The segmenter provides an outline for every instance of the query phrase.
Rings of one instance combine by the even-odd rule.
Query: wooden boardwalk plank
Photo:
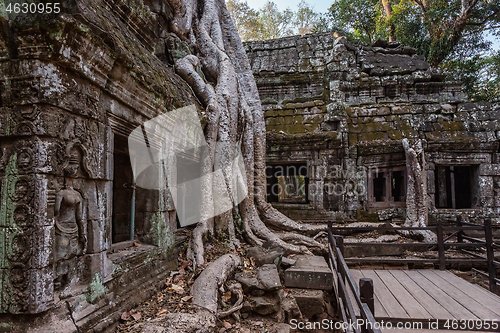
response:
[[[448,271],[444,271],[436,270],[435,273],[443,279],[456,286],[463,292],[472,298],[479,299],[481,300],[481,304],[498,315],[500,315],[500,297],[485,289],[475,284],[470,283],[464,279]]]
[[[414,298],[412,294],[408,292],[404,286],[392,275],[390,271],[386,270],[376,270],[375,272],[388,288],[395,298],[401,301],[402,300],[401,304],[409,316],[410,318],[427,319],[431,319],[432,317],[426,309]]]
[[[479,318],[449,296],[443,291],[435,285],[428,280],[419,270],[411,271],[413,270],[409,270],[404,272],[423,289],[433,298],[444,307],[457,319],[479,319]]]
[[[460,283],[458,286],[449,282],[436,274],[434,270],[420,270],[420,273],[426,277],[430,281],[456,301],[475,315],[481,319],[500,319],[497,314],[490,310],[481,303],[472,298],[460,290],[464,283]],[[465,279],[464,282],[469,283]]]
[[[348,293],[354,308],[356,316],[359,317],[360,315],[360,310],[355,299],[353,294],[350,288],[348,286]],[[360,278],[364,277],[363,276],[360,270],[350,270],[350,272],[356,282],[358,282]]]
[[[388,315],[386,310],[381,303],[376,293],[374,291],[374,299],[375,315],[374,313],[375,318],[389,318],[389,315]],[[359,279],[365,277],[363,274],[363,270],[357,270],[357,273],[355,278],[353,274],[353,276],[358,283],[359,286]]]
[[[454,319],[453,315],[445,308],[433,298],[422,288],[416,283],[407,275],[405,271],[401,270],[391,270],[390,272],[406,289],[425,309],[429,312],[433,319]]]
[[[409,318],[409,316],[399,302],[389,290],[383,282],[376,273],[372,270],[363,270],[364,277],[371,278],[374,284],[374,290],[384,308],[386,309],[388,315],[392,318],[398,318],[405,319]]]

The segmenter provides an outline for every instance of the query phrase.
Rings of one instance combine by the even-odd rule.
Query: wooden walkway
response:
[[[426,323],[439,321],[439,328],[443,329],[447,322],[451,324],[453,320],[483,320],[496,320],[500,327],[500,297],[447,271],[432,270],[360,270],[350,269],[351,274],[356,281],[363,277],[372,279],[374,285],[375,317],[377,321],[404,322],[422,322],[425,329],[434,327],[425,327]],[[383,330],[383,332],[413,332],[413,330],[397,330]],[[469,331],[480,331],[479,326],[469,327]],[[500,328],[488,330],[500,332]],[[355,305],[352,293],[350,297]],[[359,309],[355,309],[357,315],[359,315]]]

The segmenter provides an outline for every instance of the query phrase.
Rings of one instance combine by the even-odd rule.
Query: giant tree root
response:
[[[202,169],[203,174],[210,174],[215,166],[213,156],[217,146],[224,147],[219,151],[220,165],[226,165],[234,159],[234,152],[229,148],[238,145],[241,149],[246,172],[247,198],[238,205],[245,238],[253,245],[260,245],[266,241],[272,241],[283,248],[289,253],[298,253],[311,254],[309,247],[323,251],[327,248],[310,237],[291,233],[298,232],[310,235],[326,230],[326,225],[308,225],[295,222],[279,212],[266,202],[266,178],[265,171],[266,131],[263,112],[258,91],[246,53],[228,11],[224,0],[168,0],[173,14],[170,29],[177,37],[186,42],[193,53],[176,60],[175,65],[177,73],[189,84],[204,107],[207,120],[205,131],[205,137],[208,147],[207,154],[202,157],[203,164]],[[214,225],[219,231],[225,228],[231,239],[235,239],[232,213],[222,214],[211,220],[214,202],[214,193],[218,193],[216,187],[224,183],[231,200],[235,192],[234,182],[235,178],[230,172],[224,172],[224,182],[206,180],[202,187],[202,205],[199,211],[207,213],[194,231],[189,253],[195,267],[204,263],[204,241],[213,234]],[[290,233],[280,236],[268,227]],[[238,246],[237,241],[231,241],[231,245]]]
[[[210,332],[216,325],[218,315],[217,310],[219,289],[222,288],[225,282],[234,272],[237,267],[241,265],[241,261],[240,257],[234,254],[227,254],[222,256],[208,266],[195,281],[191,289],[192,300],[192,304],[195,309],[196,313],[170,313],[163,317],[139,324],[133,328],[143,333],[166,333],[170,332],[187,333],[201,333]]]

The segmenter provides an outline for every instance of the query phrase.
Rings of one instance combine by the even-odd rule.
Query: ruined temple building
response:
[[[10,328],[55,325],[63,332],[97,332],[112,328],[121,314],[151,296],[177,264],[175,241],[176,212],[168,190],[134,189],[127,137],[134,129],[163,112],[194,104],[201,116],[203,108],[188,84],[174,72],[173,61],[190,53],[186,45],[167,31],[172,12],[164,2],[135,2],[78,0],[64,15],[48,14],[40,20],[21,16],[11,22],[0,20],[0,332]],[[328,33],[245,44],[265,111],[269,189],[289,186],[297,190],[293,194],[269,191],[268,200],[291,218],[306,221],[405,221],[407,171],[403,139],[421,142],[424,151],[428,201],[429,222],[455,220],[458,214],[477,223],[490,216],[496,224],[500,217],[499,105],[466,102],[459,83],[445,82],[443,73],[430,67],[413,48],[380,41],[369,47],[352,45]],[[135,190],[133,238],[143,246],[134,246],[130,230],[132,199]]]
[[[446,82],[444,73],[428,65],[423,56],[417,54],[415,49],[392,42],[378,41],[372,46],[351,45],[344,39],[328,33],[246,43],[247,54],[257,83],[265,115],[267,135],[268,200],[291,218],[302,220],[326,220],[405,221],[407,170],[403,139],[421,142],[424,152],[430,222],[455,220],[458,214],[471,221],[482,222],[483,217],[492,217],[495,222],[500,216],[500,165],[499,156],[500,104],[466,102],[460,82]],[[304,177],[303,191],[292,191],[291,195],[280,195],[271,189],[282,172],[285,177]]]

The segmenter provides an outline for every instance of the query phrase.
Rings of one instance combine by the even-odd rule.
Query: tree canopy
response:
[[[444,61],[458,54],[472,56],[483,51],[488,51],[491,43],[485,40],[485,32],[490,32],[496,36],[500,36],[500,0],[494,0],[360,0],[337,0],[331,6],[328,15],[331,22],[330,29],[337,29],[344,30],[351,38],[371,44],[377,38],[398,40],[404,44],[418,48],[432,66],[438,66]]]
[[[250,7],[246,1],[240,0],[228,0],[226,4],[235,25],[242,40],[242,41],[261,40],[271,39],[300,34],[303,35],[315,31],[320,22],[322,15],[314,11],[312,7],[303,0],[300,2],[296,11],[291,10],[290,8],[280,11],[275,3],[271,1],[267,1],[263,7],[257,10]]]
[[[420,54],[425,55],[427,60],[432,66],[446,69],[449,73],[449,79],[456,79],[463,82],[465,91],[471,100],[500,100],[500,53],[492,48],[491,38],[500,38],[500,0],[335,0],[328,13],[327,30],[342,30],[351,40],[369,44],[378,39],[398,40],[403,44],[417,48]],[[486,38],[489,33],[490,38]]]

